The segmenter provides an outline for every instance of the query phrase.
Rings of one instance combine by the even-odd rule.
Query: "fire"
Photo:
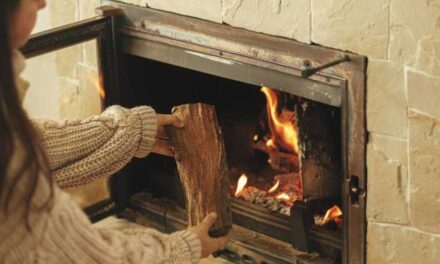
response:
[[[270,139],[266,142],[266,146],[270,148],[276,148],[275,144],[273,140],[274,139]]]
[[[92,74],[89,74],[88,77],[89,81],[94,85],[99,94],[102,99],[105,98],[105,91],[102,84],[102,77],[100,74],[99,78],[94,77]]]
[[[257,134],[255,134],[253,138],[253,139],[255,142],[258,141],[259,138]]]
[[[298,137],[297,132],[294,126],[290,120],[283,120],[277,112],[278,102],[277,94],[269,88],[263,87],[261,90],[265,95],[267,99],[267,108],[269,124],[272,135],[272,137],[276,142],[277,138],[275,135],[279,137],[281,142],[277,142],[291,150],[295,153],[298,153]]]
[[[278,179],[277,178],[276,182],[273,187],[271,187],[268,191],[268,193],[271,193],[277,190],[280,184],[280,180]]]
[[[324,216],[321,224],[322,226],[328,223],[333,220],[336,221],[338,221],[335,219],[337,219],[343,215],[341,209],[337,206],[336,205],[331,208],[327,210],[326,214]]]
[[[237,184],[237,188],[234,196],[237,197],[240,192],[243,191],[243,190],[247,183],[248,179],[246,175],[244,174],[242,174],[239,179]]]
[[[287,200],[285,201],[291,200],[291,198],[288,194],[284,193],[281,193],[275,197],[281,200]]]

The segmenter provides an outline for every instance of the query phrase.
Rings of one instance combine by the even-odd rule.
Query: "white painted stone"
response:
[[[79,9],[77,0],[65,0],[61,1],[48,1],[48,6],[50,13],[50,22],[52,27],[57,27],[72,23],[78,19],[78,15]]]
[[[413,264],[417,263],[430,264],[437,264],[440,257],[440,237],[425,233],[420,232],[414,229],[404,227],[395,225],[385,225],[374,223],[369,223],[367,237],[367,264],[387,264],[391,263],[406,264]]]
[[[322,45],[350,51],[371,57],[371,58],[386,59],[388,38],[389,38],[388,25],[389,1],[377,0],[362,1],[360,0],[311,0],[312,4],[312,42]]]
[[[72,46],[56,51],[55,56],[55,61],[57,73],[59,77],[77,78],[77,64],[81,62],[82,56],[81,43],[76,45]]]
[[[166,0],[168,1],[160,0],[147,0],[147,5],[152,8],[171,12],[184,15],[190,16],[212,21],[219,23],[223,23],[222,16],[222,0],[172,0],[174,1]]]
[[[384,61],[370,60],[368,66],[367,81],[368,79],[367,90],[367,129],[372,132],[404,138],[406,138],[407,108],[404,85],[404,68],[400,65]]]
[[[79,100],[79,84],[77,80],[73,80],[66,78],[59,78],[60,96],[59,103],[60,115],[61,119],[74,119],[79,118],[79,111],[80,107]]]
[[[78,118],[84,119],[94,115],[102,113],[102,103],[101,98],[99,94],[97,83],[98,83],[98,74],[96,68],[83,64],[78,64],[79,86],[79,103],[80,107],[79,109]]]
[[[310,43],[310,0],[298,0],[294,1],[290,0],[223,0],[223,21],[232,26],[243,28],[253,31],[295,39],[302,42]]]
[[[96,16],[95,9],[100,6],[101,6],[101,1],[99,0],[78,0],[79,2],[79,19],[81,20],[89,18]]]
[[[409,224],[408,211],[408,205],[406,200],[408,182],[407,173],[407,143],[404,141],[388,137],[370,134],[369,143],[367,149],[368,192],[367,193],[367,218],[371,221],[385,222],[390,223]]]
[[[391,60],[413,66],[434,75],[440,75],[440,0],[434,0],[416,1],[412,0],[391,0],[391,9],[390,23],[391,21],[389,52]]]
[[[82,62],[90,66],[96,67],[97,69],[98,65],[98,51],[97,44],[96,40],[92,40],[82,44]]]
[[[143,6],[143,7],[147,6],[147,0],[120,0],[120,2],[124,2],[130,4],[136,5],[139,6]]]
[[[409,151],[410,173],[410,204],[411,224],[424,231],[431,232],[440,233],[440,163],[440,120],[431,118],[427,116],[411,113],[409,120]]]
[[[440,77],[438,78],[431,77],[424,74],[408,70],[407,71],[408,107],[414,109],[436,116],[440,118]]]

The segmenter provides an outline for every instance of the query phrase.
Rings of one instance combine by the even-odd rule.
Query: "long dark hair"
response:
[[[7,215],[11,209],[17,210],[17,208],[10,208],[11,201],[18,184],[24,185],[24,187],[20,186],[20,190],[24,188],[25,192],[19,196],[24,198],[24,204],[25,208],[24,215],[29,230],[29,212],[36,209],[40,210],[50,207],[53,194],[53,185],[50,173],[49,164],[43,148],[40,141],[40,137],[33,127],[21,105],[16,87],[15,78],[15,74],[13,70],[12,59],[13,55],[9,33],[9,24],[11,21],[11,14],[19,4],[20,0],[0,0],[0,49],[2,53],[0,57],[0,192],[1,202],[0,207]],[[47,178],[51,188],[51,194],[49,199],[41,206],[33,206],[33,200],[38,183],[42,176]],[[11,168],[14,155],[19,148],[23,154],[18,161],[14,158],[13,171]]]

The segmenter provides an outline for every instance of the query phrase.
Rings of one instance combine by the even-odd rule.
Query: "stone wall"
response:
[[[287,37],[306,43],[314,43],[332,48],[345,50],[368,56],[367,126],[369,133],[367,156],[368,178],[368,203],[367,207],[368,227],[367,263],[438,263],[440,256],[440,180],[440,0],[239,0],[189,0],[183,1],[125,0],[130,3],[201,18],[272,35]]]
[[[437,263],[440,258],[440,182],[440,126],[440,0],[237,0],[125,0],[125,2],[195,17],[263,33],[290,38],[306,43],[311,43],[352,52],[368,56],[367,127],[370,135],[367,152],[368,180],[368,203],[367,207],[368,227],[368,242],[367,257],[368,263]],[[82,14],[89,14],[97,1],[81,0],[50,1],[52,10],[71,10],[71,14],[54,19],[54,23],[82,18]],[[69,80],[76,80],[81,67],[65,67],[66,82],[75,87],[78,83]],[[84,49],[73,51],[75,58],[84,58]],[[75,61],[70,65],[81,65],[82,61]]]

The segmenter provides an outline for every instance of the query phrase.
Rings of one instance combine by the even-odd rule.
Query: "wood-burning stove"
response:
[[[202,102],[215,105],[224,134],[231,174],[237,176],[251,163],[260,164],[268,160],[267,153],[255,151],[253,136],[265,105],[264,95],[259,91],[262,86],[270,87],[291,106],[297,117],[298,137],[303,151],[297,153],[301,183],[301,198],[294,202],[288,213],[271,212],[265,208],[234,197],[232,204],[234,223],[245,228],[236,227],[234,238],[230,246],[218,254],[235,262],[252,263],[284,262],[289,263],[320,263],[325,257],[317,257],[310,252],[317,252],[335,262],[352,263],[365,263],[365,239],[366,221],[365,217],[366,185],[365,148],[366,135],[365,124],[365,80],[366,58],[358,55],[264,35],[200,20],[109,1],[102,1],[121,9],[105,8],[102,17],[82,22],[35,36],[23,50],[29,57],[94,38],[98,39],[100,55],[100,67],[106,94],[106,105],[120,104],[128,107],[145,104],[153,106],[158,112],[167,113],[173,106],[185,103]],[[166,232],[185,227],[184,199],[174,159],[153,154],[145,159],[135,160],[111,180],[111,198],[85,210],[96,220],[112,213],[123,213],[124,217],[147,219]],[[314,217],[337,203],[342,208],[343,222],[324,229],[316,225]]]

